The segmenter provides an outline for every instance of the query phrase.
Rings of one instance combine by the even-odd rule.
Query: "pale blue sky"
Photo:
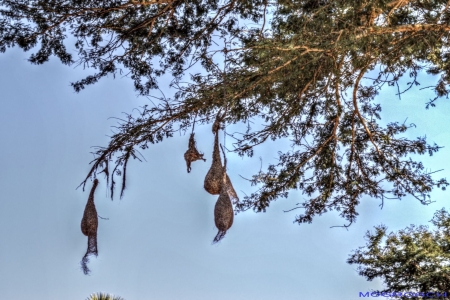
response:
[[[99,220],[98,239],[99,256],[90,258],[91,276],[84,276],[79,263],[86,251],[87,239],[81,232],[80,224],[90,185],[85,193],[75,189],[89,170],[91,146],[106,146],[114,120],[108,117],[120,117],[122,112],[131,112],[133,108],[149,103],[148,99],[136,96],[129,78],[104,79],[76,95],[69,83],[81,78],[92,71],[60,65],[56,58],[41,66],[30,65],[26,60],[29,54],[17,49],[11,49],[0,56],[0,141],[0,187],[1,193],[0,216],[0,299],[54,299],[77,300],[84,299],[94,292],[101,291],[117,294],[128,300],[153,299],[288,299],[358,299],[358,292],[381,288],[380,281],[366,282],[346,260],[353,249],[365,244],[364,233],[382,222],[392,230],[398,230],[412,223],[426,224],[436,210],[448,205],[449,192],[434,191],[432,195],[436,203],[424,206],[410,196],[400,201],[387,201],[383,210],[379,208],[380,201],[365,197],[358,208],[360,215],[348,231],[330,226],[345,224],[334,211],[314,219],[312,224],[297,225],[292,223],[298,211],[283,213],[305,198],[297,193],[273,203],[266,213],[245,212],[237,215],[225,239],[215,246],[210,244],[217,231],[214,225],[213,212],[216,197],[203,191],[203,179],[210,165],[213,142],[210,126],[196,127],[197,148],[206,154],[207,162],[194,162],[192,172],[187,174],[183,154],[187,150],[188,136],[176,136],[142,152],[148,162],[131,161],[128,167],[128,184],[123,199],[111,202],[106,193],[106,182],[101,178],[95,199],[99,215],[110,220]],[[446,163],[450,157],[449,115],[450,105],[447,100],[439,100],[437,108],[425,110],[425,102],[435,94],[418,89],[436,82],[437,78],[422,74],[419,78],[420,85],[398,99],[395,87],[388,87],[375,99],[382,104],[383,123],[394,121],[415,123],[417,128],[408,132],[408,137],[427,136],[429,141],[446,147],[431,158],[422,157],[427,167],[433,170],[444,168],[436,177],[450,177]],[[228,155],[229,174],[239,195],[249,194],[254,188],[239,176],[249,177],[260,168],[260,155],[266,165],[274,160],[278,150],[286,149],[288,142],[272,142],[255,151],[255,157],[243,159],[235,155]],[[161,84],[166,97],[174,94]]]

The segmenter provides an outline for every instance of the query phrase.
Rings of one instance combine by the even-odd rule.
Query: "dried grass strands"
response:
[[[213,245],[214,244],[220,241],[225,235],[228,229],[232,226],[234,217],[234,213],[232,204],[230,198],[228,194],[228,189],[226,184],[223,184],[219,197],[215,205],[214,214],[215,224],[219,231],[218,232],[213,241]],[[226,175],[224,173],[224,178]],[[225,177],[223,180],[225,181]]]
[[[88,256],[93,255],[98,256],[97,243],[98,214],[95,207],[94,200],[94,193],[96,188],[98,184],[98,180],[94,179],[93,183],[88,200],[86,205],[81,223],[81,230],[84,235],[88,236],[88,244],[87,251],[82,260],[81,263],[84,274],[88,275],[90,271],[86,264],[89,262]]]
[[[225,111],[222,115],[219,111],[216,116],[215,120],[213,124],[212,129],[213,134],[215,134],[221,129],[223,129],[221,125],[225,117],[226,112]]]
[[[204,184],[204,188],[207,192],[211,194],[216,195],[220,194],[222,183],[223,182],[224,168],[222,165],[219,147],[218,136],[218,132],[215,133],[214,147],[211,167],[205,177]]]
[[[204,154],[199,152],[196,148],[196,143],[194,137],[195,133],[191,133],[189,140],[188,150],[185,152],[184,156],[187,166],[187,172],[190,173],[191,169],[191,164],[193,161],[200,160],[207,161],[203,157]]]

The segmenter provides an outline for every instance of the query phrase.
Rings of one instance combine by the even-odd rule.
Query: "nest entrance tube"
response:
[[[190,173],[191,169],[191,164],[193,161],[200,160],[207,161],[203,157],[204,154],[199,152],[196,148],[196,143],[194,137],[195,134],[192,132],[190,136],[189,141],[188,150],[184,153],[184,157],[186,162],[187,168],[187,172]]]
[[[81,223],[81,230],[84,235],[88,236],[88,244],[87,251],[82,260],[81,263],[84,274],[88,275],[90,271],[86,264],[89,262],[88,256],[93,255],[98,256],[97,241],[98,217],[94,202],[94,196],[95,190],[98,184],[98,180],[94,179],[93,183],[88,200],[86,205]]]

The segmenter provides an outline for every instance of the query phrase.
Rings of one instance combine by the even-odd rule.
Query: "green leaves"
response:
[[[379,278],[385,283],[386,289],[379,292],[408,292],[412,291],[423,292],[442,292],[450,290],[450,251],[450,216],[444,208],[436,212],[431,222],[435,226],[434,230],[429,230],[427,226],[417,226],[413,225],[395,233],[387,234],[387,227],[383,225],[375,227],[375,232],[366,234],[367,244],[354,251],[346,262],[358,265],[358,272],[368,280]]]
[[[122,66],[129,70],[137,91],[142,95],[148,95],[150,90],[158,88],[156,78],[169,69],[174,77],[179,77],[183,72],[187,57],[195,51],[203,55],[211,44],[211,35],[214,30],[228,31],[235,30],[236,26],[229,22],[228,16],[234,13],[245,15],[257,21],[261,15],[258,9],[259,1],[229,2],[222,6],[215,0],[204,0],[187,2],[175,0],[163,1],[158,5],[154,2],[114,0],[104,1],[52,1],[51,5],[46,1],[39,0],[31,1],[11,1],[5,0],[0,2],[3,8],[0,13],[2,27],[0,31],[0,49],[3,53],[7,48],[17,45],[27,51],[39,43],[40,50],[29,58],[32,63],[41,64],[47,61],[52,54],[58,56],[62,63],[83,65],[97,70],[98,72],[72,84],[77,92],[94,83],[108,74],[117,74]],[[71,54],[67,52],[63,42],[67,39],[66,33],[76,38],[75,46],[78,51],[78,60],[73,62]],[[160,58],[161,65],[158,69],[153,66],[152,59],[156,57]]]

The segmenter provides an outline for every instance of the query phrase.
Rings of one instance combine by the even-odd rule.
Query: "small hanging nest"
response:
[[[191,133],[189,140],[189,143],[188,150],[185,152],[184,157],[186,161],[187,167],[187,172],[190,173],[191,169],[191,164],[193,161],[200,160],[207,161],[203,157],[204,154],[199,152],[196,148],[196,143],[194,137],[195,133]]]
[[[227,186],[225,182],[225,178],[226,174],[225,173],[223,179],[224,183],[222,186],[220,194],[218,199],[215,205],[214,214],[215,224],[218,229],[218,232],[214,239],[212,243],[214,244],[220,241],[225,235],[228,229],[232,226],[234,217],[234,213],[232,204],[230,198],[228,194],[228,190]]]
[[[98,180],[94,179],[92,188],[86,205],[81,223],[81,230],[84,235],[88,236],[88,246],[87,251],[82,260],[81,263],[84,274],[88,275],[90,271],[86,264],[89,262],[88,256],[93,255],[98,256],[97,243],[97,235],[98,221],[98,217],[94,202],[94,193],[96,188],[98,184]]]

